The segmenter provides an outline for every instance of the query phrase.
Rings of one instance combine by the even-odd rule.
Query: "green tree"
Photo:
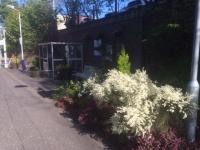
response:
[[[93,19],[98,19],[100,15],[102,12],[103,5],[105,1],[106,0],[62,0],[60,3],[61,6],[60,7],[62,12],[66,15],[67,15],[72,18],[75,17],[76,17],[80,14],[90,17],[92,16]],[[65,7],[64,9],[63,7],[63,3]]]
[[[34,29],[37,36],[38,41],[41,41],[48,36],[51,31],[53,30],[55,23],[55,14],[52,8],[51,3],[47,0],[31,0],[27,3],[26,7],[23,9],[24,17],[25,21],[28,23],[31,29]]]
[[[53,27],[54,19],[54,13],[50,4],[47,0],[35,0],[37,1],[29,0],[25,7],[21,8],[16,8],[20,11],[22,20],[22,30],[24,46],[24,51],[32,51],[36,50],[38,42],[40,42],[48,38],[49,33],[51,32],[54,26]],[[6,21],[7,36],[6,34],[8,45],[8,53],[16,53],[20,52],[19,49],[19,36],[20,38],[19,31],[19,26],[18,13],[15,11],[8,8],[5,8],[10,10],[6,16]]]
[[[8,51],[8,53],[15,53],[15,54],[19,53],[19,27],[18,18],[18,14],[12,11],[6,16],[5,24],[6,26],[6,36]]]
[[[8,15],[9,11],[6,7],[6,5],[10,5],[17,6],[17,4],[16,0],[0,0],[0,14],[3,18],[4,20],[7,15]]]
[[[102,14],[105,13],[106,13],[105,10],[114,12],[113,11],[115,10],[123,4],[124,4],[125,0],[61,0],[59,4],[58,11],[62,13],[63,15],[67,15],[68,16],[72,19],[77,19],[75,18],[79,15],[83,15],[89,17],[93,19],[99,19]]]
[[[118,70],[122,72],[123,73],[125,73],[130,74],[131,72],[131,65],[129,61],[129,56],[126,52],[124,48],[121,50],[121,52],[117,62],[118,66]]]

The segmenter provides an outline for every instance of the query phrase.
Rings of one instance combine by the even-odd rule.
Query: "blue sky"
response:
[[[124,0],[124,1],[121,6],[120,9],[126,7],[129,2],[134,1],[135,0]],[[103,16],[107,13],[109,13],[109,11],[106,7],[103,9],[103,13],[102,16]],[[23,4],[28,0],[17,0],[18,3],[22,5]],[[55,0],[55,3],[59,3],[57,2],[61,1],[63,0]]]
[[[18,0],[16,1],[20,4],[22,4],[26,1],[24,0]]]
[[[134,1],[132,0],[125,0],[125,2],[123,2],[123,6],[126,6],[130,1]],[[18,3],[21,4],[25,3],[27,0],[17,0]],[[55,0],[55,3],[57,3],[62,0]]]

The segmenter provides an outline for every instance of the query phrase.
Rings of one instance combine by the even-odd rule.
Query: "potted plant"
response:
[[[29,73],[30,77],[40,77],[40,71],[38,67],[32,66],[29,68]]]
[[[29,69],[29,75],[32,77],[39,77],[40,75],[39,64],[39,60],[37,57],[32,60],[32,64],[30,68]]]
[[[19,65],[19,58],[15,55],[13,54],[11,57],[10,64],[9,68],[12,69],[17,69]]]
[[[72,69],[70,65],[66,64],[61,64],[59,65],[58,65],[56,69],[57,71],[57,76],[59,80],[71,80],[72,76]]]

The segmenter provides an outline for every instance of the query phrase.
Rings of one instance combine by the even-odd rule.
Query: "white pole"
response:
[[[55,12],[55,0],[52,0],[52,7]]]
[[[194,34],[193,50],[192,57],[191,75],[191,77],[190,81],[188,85],[188,93],[192,95],[192,103],[198,106],[199,88],[199,84],[197,80],[198,74],[198,67],[199,57],[200,39],[200,0],[197,0],[196,16],[196,20]],[[197,119],[197,109],[192,109],[187,121],[187,137],[190,142],[194,142],[195,140],[196,135]]]
[[[6,43],[6,36],[5,31],[6,33],[5,27],[3,32],[4,36],[4,67],[7,68],[8,68],[7,58],[7,54]]]
[[[55,78],[55,74],[54,61],[54,54],[53,43],[51,41],[51,53],[52,57],[51,55],[52,59],[52,76],[54,80]]]
[[[20,39],[21,53],[21,59],[24,60],[24,55],[23,46],[23,42],[22,29],[21,16],[20,11],[19,14],[19,20],[20,34]]]

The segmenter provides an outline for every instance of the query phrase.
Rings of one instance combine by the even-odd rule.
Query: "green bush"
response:
[[[116,70],[110,70],[107,75],[107,78],[103,82],[99,82],[94,78],[90,78],[84,83],[84,87],[86,91],[90,91],[90,95],[94,96],[100,103],[107,103],[115,108],[115,114],[110,118],[112,125],[112,131],[119,134],[130,133],[137,135],[143,135],[148,132],[152,130],[163,131],[163,126],[167,126],[170,119],[175,116],[180,116],[176,118],[181,120],[187,117],[190,106],[190,96],[184,94],[181,90],[168,85],[163,86],[159,86],[155,83],[151,81],[145,71],[137,70],[135,74],[125,74]],[[171,117],[167,117],[168,115],[173,116]],[[178,120],[172,120],[175,122]],[[161,120],[161,118],[165,120]]]
[[[56,70],[66,70],[70,68],[70,65],[66,64],[59,64],[56,68]]]
[[[32,63],[33,67],[39,68],[39,59],[40,58],[36,57],[32,60]]]
[[[129,61],[129,57],[124,48],[121,50],[121,51],[120,55],[117,61],[118,67],[118,69],[120,72],[130,74],[131,72],[131,65]]]
[[[63,86],[59,86],[55,91],[53,95],[53,99],[58,100],[62,98],[67,95],[66,87],[67,89],[66,85],[61,85]]]
[[[66,91],[68,95],[74,98],[77,98],[78,97],[80,92],[82,88],[82,86],[81,82],[77,81],[76,81],[70,80],[72,81],[67,82],[67,87]]]
[[[78,97],[80,92],[82,88],[82,86],[81,82],[77,81],[73,81],[71,80],[65,83],[64,84],[64,85],[58,87],[55,91],[53,95],[53,98],[56,99],[60,99],[67,95],[73,98],[77,98]]]

